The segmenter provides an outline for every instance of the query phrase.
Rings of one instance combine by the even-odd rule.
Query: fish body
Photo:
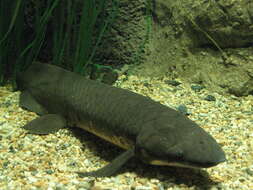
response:
[[[111,86],[92,80],[86,79],[82,76],[56,66],[46,64],[36,63],[31,66],[22,74],[17,77],[17,87],[21,90],[20,101],[20,106],[29,110],[35,112],[41,116],[23,127],[30,132],[36,134],[46,134],[54,132],[68,125],[81,128],[94,134],[126,150],[108,165],[94,172],[79,173],[85,176],[95,176],[99,177],[112,175],[116,172],[131,158],[136,156],[147,163],[155,165],[161,165],[176,166],[194,168],[205,168],[213,166],[225,161],[225,154],[214,138],[200,127],[194,122],[182,114],[149,98],[127,90]]]

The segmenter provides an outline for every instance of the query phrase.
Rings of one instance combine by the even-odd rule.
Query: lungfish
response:
[[[26,71],[17,77],[17,85],[19,90],[21,90],[20,99],[20,106],[36,113],[41,116],[33,120],[23,127],[33,134],[49,134],[67,126],[77,127],[85,130],[117,146],[121,147],[124,151],[109,164],[95,171],[85,172],[78,173],[83,176],[92,176],[101,177],[114,175],[131,158],[136,157],[140,158],[143,162],[154,165],[160,165],[193,168],[206,168],[214,166],[226,160],[224,152],[214,138],[207,132],[186,116],[179,112],[149,98],[125,89],[115,87],[92,80],[87,79],[80,75],[53,65],[38,63],[34,63]]]

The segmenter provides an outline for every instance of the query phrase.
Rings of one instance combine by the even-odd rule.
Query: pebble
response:
[[[189,113],[187,108],[186,105],[182,104],[180,104],[177,108],[178,111],[184,115],[188,115],[191,113]]]
[[[177,86],[181,84],[182,83],[175,80],[165,80],[164,82],[167,84],[174,86]]]
[[[211,95],[207,95],[204,99],[208,101],[216,101],[216,98],[215,97]]]
[[[253,169],[248,168],[245,170],[248,175],[253,176]]]
[[[191,88],[193,91],[198,92],[199,92],[205,88],[204,86],[198,85],[192,85]]]

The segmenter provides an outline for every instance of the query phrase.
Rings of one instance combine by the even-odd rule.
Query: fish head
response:
[[[201,128],[195,123],[187,118],[184,123],[179,121],[177,124],[170,124],[166,127],[160,127],[152,128],[152,130],[146,130],[137,137],[136,146],[137,153],[140,158],[145,162],[154,165],[164,165],[180,167],[193,168],[206,168],[214,166],[226,160],[225,155],[223,151],[220,146],[212,136]]]

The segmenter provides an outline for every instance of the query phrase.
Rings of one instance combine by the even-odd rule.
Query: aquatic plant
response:
[[[99,0],[98,2],[91,0],[84,4],[83,7],[82,12],[80,20],[80,25],[77,29],[78,31],[76,36],[77,38],[77,45],[74,57],[74,66],[73,68],[74,72],[83,73],[87,65],[92,64],[92,60],[98,47],[101,42],[103,36],[109,27],[113,22],[118,12],[118,0],[113,0],[110,2],[111,6],[111,10],[109,10],[109,14],[103,19],[100,19],[98,24],[98,19],[99,15],[105,15],[106,5],[108,5],[108,1],[104,0]],[[95,31],[97,35],[93,35]]]
[[[58,65],[60,64],[79,73],[83,73],[86,65],[91,64],[96,50],[100,43],[102,38],[108,27],[116,17],[118,0],[105,1],[107,0],[92,0],[82,1],[78,0],[68,1],[69,0],[62,1],[58,0],[32,1],[12,0],[14,1],[2,0],[0,4],[0,50],[1,54],[0,59],[0,83],[3,84],[9,76],[14,82],[17,73],[23,70],[39,57],[48,43],[50,48],[46,50],[50,57],[50,61],[54,64]],[[99,15],[104,14],[107,8],[108,2],[113,6],[106,17],[101,17],[98,24]],[[31,12],[26,8],[30,5]],[[28,22],[24,27],[25,21]]]
[[[146,7],[145,12],[145,16],[146,26],[145,24],[146,29],[145,34],[143,38],[143,40],[140,44],[138,49],[134,56],[134,63],[136,64],[140,64],[141,62],[141,57],[143,53],[145,50],[146,45],[148,44],[152,34],[151,32],[152,24],[152,8],[154,5],[152,0],[147,0],[145,1]]]
[[[0,53],[1,51],[0,60],[0,85],[1,85],[6,82],[7,77],[13,74],[13,70],[15,70],[14,66],[15,64],[16,58],[21,52],[21,51],[24,47],[24,37],[23,39],[24,30],[23,26],[24,20],[23,21],[24,15],[24,11],[23,13],[24,8],[24,4],[22,0],[9,1],[7,0],[4,0],[0,1]]]

